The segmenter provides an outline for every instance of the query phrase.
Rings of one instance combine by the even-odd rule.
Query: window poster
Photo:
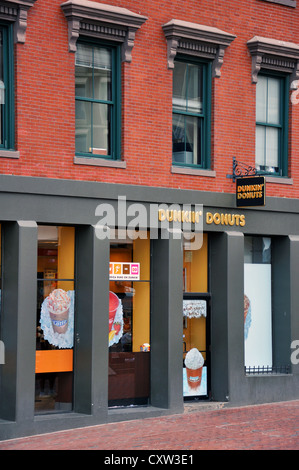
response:
[[[267,366],[272,367],[272,323],[271,319],[272,315],[271,298],[271,264],[250,264],[244,263],[244,323],[245,367],[258,367]]]
[[[48,341],[52,345],[61,348],[73,348],[74,326],[74,291],[66,291],[62,289],[54,289],[45,299],[41,307],[40,322],[41,328],[43,332],[44,339]]]
[[[204,364],[204,358],[200,352],[197,348],[193,348],[187,352],[184,362],[185,367],[183,369],[183,393],[184,397],[207,395],[207,368]]]
[[[123,335],[123,308],[121,300],[114,292],[110,291],[109,294],[109,347],[119,342]]]

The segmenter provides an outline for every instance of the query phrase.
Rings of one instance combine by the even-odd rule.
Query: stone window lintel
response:
[[[296,8],[296,0],[262,0],[270,3],[274,3],[282,5],[289,7]]]
[[[76,52],[76,43],[78,38],[81,34],[85,36],[102,38],[122,43],[122,60],[126,62],[131,62],[132,58],[131,52],[134,45],[135,33],[148,18],[130,11],[124,8],[98,3],[92,2],[88,0],[70,0],[60,4],[68,23],[69,51]]]
[[[258,80],[258,74],[261,68],[264,69],[279,71],[291,74],[290,85],[290,89],[296,89],[298,85],[299,75],[299,45],[294,43],[256,36],[246,43],[252,57],[252,83],[256,84]]]
[[[225,50],[235,38],[236,36],[220,30],[217,28],[187,22],[173,19],[162,26],[167,42],[167,52],[168,68],[172,69],[174,66],[174,60],[177,53],[180,52],[186,54],[209,59],[213,61],[213,77],[220,77],[221,75],[220,69],[223,63],[224,53]]]
[[[26,36],[27,22],[27,13],[29,8],[33,6],[36,0],[0,0],[0,18],[7,21],[14,22],[14,43],[25,43]]]

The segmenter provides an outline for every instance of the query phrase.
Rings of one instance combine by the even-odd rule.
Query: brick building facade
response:
[[[299,370],[291,348],[299,337],[298,313],[299,197],[299,4],[294,0],[269,0],[161,2],[68,0],[0,0],[1,58],[1,88],[0,196],[2,248],[0,339],[6,356],[0,365],[0,439],[110,421],[178,412],[186,399],[225,400],[234,403],[252,403],[298,398]],[[115,216],[108,228],[127,229],[137,203],[148,215],[152,207],[168,211],[168,222],[174,222],[174,209],[200,215],[203,234],[200,250],[188,249],[181,239],[162,236],[163,226],[158,227],[158,236],[152,240],[148,218],[140,227],[147,235],[136,240],[119,237],[111,241],[103,235],[107,227],[96,226],[107,203]],[[68,293],[72,307],[72,343],[61,343],[62,331],[48,333],[47,300],[58,289]],[[267,198],[261,206],[236,205],[236,176],[247,176],[262,176]],[[185,388],[185,357],[191,349],[200,350],[205,361],[204,390],[193,392]],[[124,315],[108,329],[109,291],[118,294]],[[108,277],[109,262],[131,267],[136,263],[141,270],[137,277]],[[266,319],[254,337],[255,312],[267,311]],[[244,295],[251,303],[244,336]],[[182,302],[195,309],[194,316],[182,312]],[[108,360],[106,335],[111,337]],[[127,334],[129,346],[122,341]]]

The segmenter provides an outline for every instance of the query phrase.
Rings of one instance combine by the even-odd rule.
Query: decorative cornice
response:
[[[14,41],[17,43],[25,43],[26,36],[27,22],[27,13],[29,8],[33,6],[36,0],[0,0],[0,19],[3,19],[7,21],[14,22]]]
[[[292,89],[296,89],[299,78],[299,46],[298,44],[256,36],[246,43],[252,57],[252,83],[257,83],[258,78],[258,74],[261,68],[284,72],[291,74],[290,87]]]
[[[220,77],[221,75],[220,69],[223,63],[224,53],[225,49],[229,46],[236,36],[225,32],[213,27],[172,19],[172,20],[162,26],[167,42],[167,52],[168,68],[174,68],[174,59],[177,53],[181,52],[185,54],[194,55],[198,57],[208,58],[213,61],[213,76]]]
[[[272,3],[276,3],[282,5],[294,8],[296,8],[296,0],[262,0],[264,1]]]
[[[131,62],[132,58],[131,52],[134,45],[135,33],[147,19],[146,17],[135,13],[123,8],[94,2],[87,0],[70,0],[60,4],[68,23],[69,45],[69,52],[75,52],[77,39],[81,35],[113,40],[122,43],[122,61]]]

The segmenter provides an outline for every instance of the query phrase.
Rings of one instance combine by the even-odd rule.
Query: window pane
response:
[[[265,140],[266,136],[265,127],[263,126],[256,126],[256,152],[255,150],[256,156],[256,165],[259,166],[265,165]]]
[[[275,78],[271,77],[260,76],[258,80],[256,94],[256,121],[259,122],[274,124],[280,124],[280,80]]]
[[[108,48],[95,47],[79,44],[77,48],[76,57],[76,96],[79,97],[104,100],[112,100],[111,91],[111,52]]]
[[[186,102],[187,78],[187,64],[180,62],[175,62],[175,65],[173,75],[173,108],[180,110],[186,110],[187,105]]]
[[[91,47],[82,44],[78,44],[76,54],[76,67],[75,72],[76,76],[75,83],[75,92],[76,96],[92,98],[93,94],[92,85],[92,51]]]
[[[103,104],[93,103],[92,107],[93,109],[93,133],[92,152],[101,155],[109,155],[110,153],[109,143],[110,139],[109,133],[110,125],[110,106]]]
[[[91,144],[91,102],[80,101],[76,100],[76,131],[75,135],[76,149],[77,152],[90,152]]]
[[[111,53],[108,49],[96,47],[94,49],[94,98],[102,100],[112,100],[111,91]]]
[[[176,114],[173,114],[173,125],[172,129],[173,139],[173,152],[174,160],[177,161],[183,161],[181,155],[181,153],[185,151],[185,120],[184,116]]]
[[[190,112],[202,113],[202,68],[192,64],[188,64],[188,79],[187,102],[188,105],[187,110]]]
[[[279,134],[280,130],[274,127],[256,126],[256,164],[258,169],[259,169],[277,172],[279,171]]]
[[[173,117],[173,161],[190,164],[201,164],[201,119],[195,117],[178,115],[174,114]]]
[[[277,168],[278,166],[278,152],[279,130],[276,128],[268,127],[266,130],[266,165],[269,167],[273,167]]]
[[[256,93],[256,121],[265,123],[267,120],[267,77],[261,76],[259,76],[257,84]]]
[[[268,118],[267,122],[270,123],[275,124],[279,124],[280,120],[280,81],[277,79],[269,77],[268,80]]]
[[[201,146],[201,137],[200,126],[201,120],[195,117],[190,117],[186,117],[186,163],[201,164],[201,154],[200,150]]]

